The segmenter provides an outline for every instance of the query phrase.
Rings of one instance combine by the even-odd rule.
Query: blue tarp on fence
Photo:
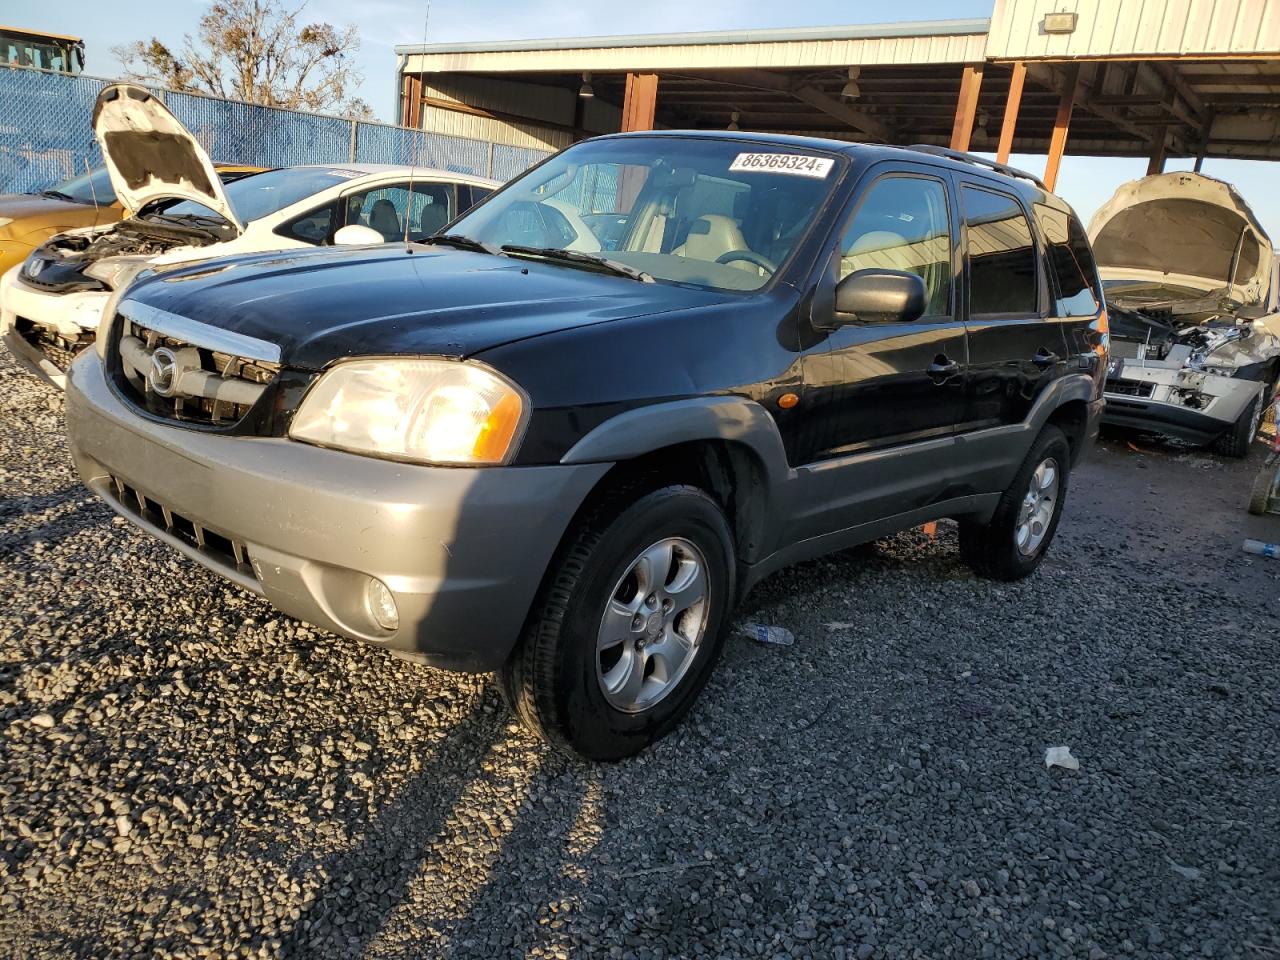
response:
[[[267,166],[339,162],[410,163],[507,180],[544,158],[547,152],[393,126],[343,119],[151,88],[201,143],[214,161]],[[34,70],[0,67],[0,194],[44,189],[101,163],[101,155],[91,128],[91,110],[100,89],[111,80],[83,76],[71,77]]]

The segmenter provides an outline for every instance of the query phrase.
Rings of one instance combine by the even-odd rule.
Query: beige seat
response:
[[[715,262],[720,256],[731,251],[749,250],[747,243],[736,222],[728,216],[708,214],[695,220],[684,243],[672,251],[673,255],[704,261]],[[728,264],[753,273],[759,273],[760,268],[756,265],[745,261],[732,261]]]

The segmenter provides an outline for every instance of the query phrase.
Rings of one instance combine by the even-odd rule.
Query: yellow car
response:
[[[29,194],[0,194],[0,274],[26,259],[33,249],[52,236],[73,228],[110,224],[123,218],[124,211],[114,194],[106,167],[100,167],[41,192]],[[270,168],[243,165],[215,164],[221,179],[226,183]]]

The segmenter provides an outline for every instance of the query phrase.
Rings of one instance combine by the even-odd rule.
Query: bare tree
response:
[[[275,0],[223,0],[213,3],[201,18],[196,35],[185,34],[179,53],[156,38],[111,48],[125,66],[130,79],[166,86],[173,90],[198,92],[260,104],[321,112],[334,112],[361,119],[373,117],[369,104],[349,93],[364,79],[349,59],[361,45],[354,25],[340,30],[325,22],[298,25],[305,3],[292,9]]]

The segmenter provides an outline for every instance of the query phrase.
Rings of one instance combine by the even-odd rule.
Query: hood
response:
[[[227,199],[222,184],[208,155],[190,133],[157,98],[144,88],[133,84],[121,83],[104,86],[97,99],[93,114],[93,128],[118,199],[131,216],[135,216],[150,203],[163,200],[189,200],[209,208],[227,220],[241,233],[245,229]]]
[[[316,371],[336,360],[354,356],[393,355],[469,356],[504,343],[570,328],[726,302],[730,295],[657,283],[646,283],[555,265],[449,249],[391,244],[360,248],[325,248],[219,259],[151,276],[134,286],[119,310],[128,316],[130,301],[279,345],[284,365]]]
[[[1154,175],[1123,184],[1091,220],[1089,233],[1100,274],[1105,280],[1130,279],[1194,287],[1204,293],[1223,289],[1240,303],[1259,303],[1268,293],[1274,254],[1271,241],[1247,203],[1232,185],[1201,174],[1181,172]]]
[[[87,213],[91,216],[96,213],[96,208],[91,204],[86,204],[33,194],[0,194],[0,219],[21,220],[34,217],[43,217],[67,214],[80,214]]]

